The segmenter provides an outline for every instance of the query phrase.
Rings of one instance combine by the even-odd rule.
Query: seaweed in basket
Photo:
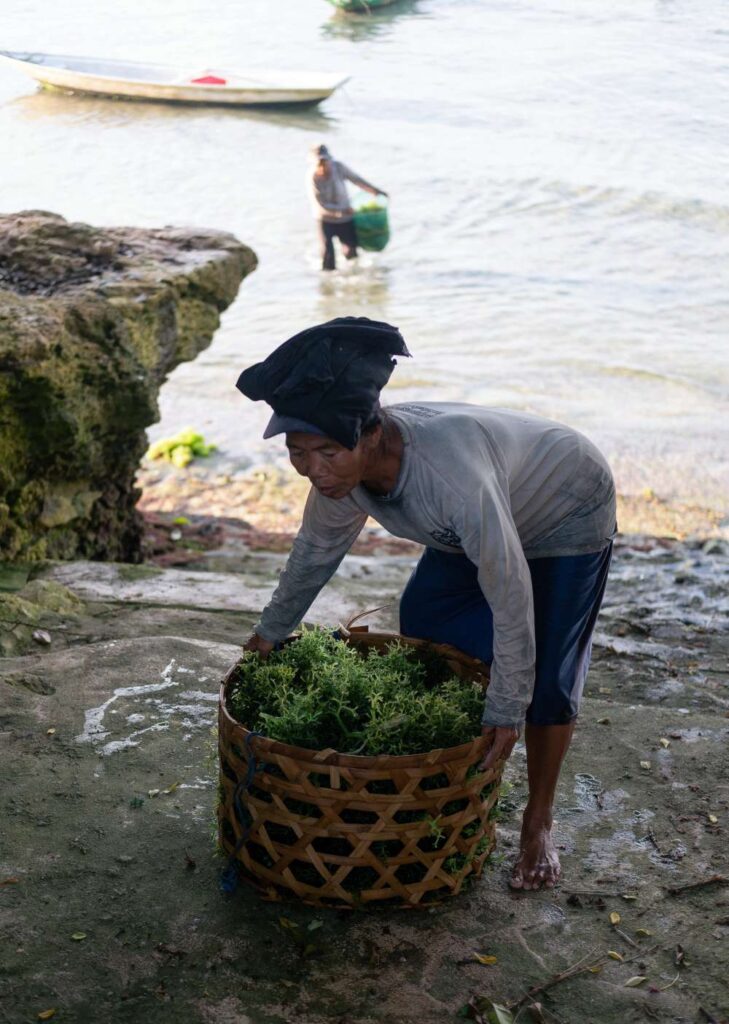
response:
[[[230,691],[229,711],[249,729],[289,744],[310,749],[332,748],[340,752],[365,755],[390,754],[410,754],[458,745],[478,736],[484,695],[479,685],[452,674],[446,662],[432,651],[417,652],[394,641],[383,653],[372,649],[363,655],[322,627],[304,629],[301,636],[263,659],[253,652],[245,653],[235,672]]]

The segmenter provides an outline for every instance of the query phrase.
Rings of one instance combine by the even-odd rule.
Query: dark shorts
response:
[[[338,237],[346,258],[351,260],[357,256],[357,240],[354,222],[351,218],[350,220],[331,222],[320,220],[318,223],[321,247],[322,265],[323,270],[335,270],[335,257],[333,239]]]
[[[566,724],[577,716],[590,660],[593,631],[604,593],[612,551],[611,543],[600,552],[583,555],[530,559],[528,563],[532,579],[534,603],[536,652],[535,688],[526,717],[528,722],[539,725]],[[477,568],[464,554],[451,554],[427,547],[402,594],[400,610],[400,630],[404,635],[448,643],[488,663],[493,660],[493,616],[477,580]]]

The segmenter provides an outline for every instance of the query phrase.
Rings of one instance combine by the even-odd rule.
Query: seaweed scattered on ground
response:
[[[189,426],[172,437],[161,439],[151,445],[146,454],[147,458],[151,460],[161,459],[170,463],[178,468],[183,469],[197,457],[206,457],[216,450],[216,445],[206,443],[203,436]]]

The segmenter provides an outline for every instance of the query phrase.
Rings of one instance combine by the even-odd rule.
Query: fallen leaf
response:
[[[601,973],[603,969],[601,965],[594,965],[596,966],[589,967],[588,970],[591,973],[596,974]]]
[[[0,881],[0,886],[8,885],[13,884],[17,884],[21,881],[19,877],[9,877]]]
[[[610,724],[610,719],[606,717],[597,720],[597,724],[605,725]]]
[[[468,1003],[456,1014],[461,1018],[471,1020],[479,1024],[514,1024],[514,1017],[506,1007],[494,1003],[486,997],[480,996],[472,996]]]
[[[486,965],[492,965],[498,963],[498,958],[493,955],[489,955],[474,953],[474,956],[479,963]]]
[[[37,629],[32,634],[32,639],[37,643],[44,645],[50,645],[52,641],[50,633],[48,631],[41,629]]]
[[[486,1001],[488,1008],[486,1014],[486,1020],[491,1024],[513,1024],[514,1018],[510,1011],[504,1006]]]
[[[638,899],[637,894],[625,893],[621,894],[621,898],[627,901],[633,901]]]
[[[38,1013],[37,1018],[38,1020],[43,1021],[50,1020],[56,1013],[56,1008],[50,1008],[45,1010]]]
[[[186,867],[187,870],[195,870],[197,866],[195,860],[191,857],[187,851],[185,851],[185,855]]]
[[[162,791],[166,796],[172,793],[182,784],[178,780],[172,784],[167,788]]]
[[[718,822],[718,817],[715,815],[711,813],[707,814],[708,820],[711,824],[717,824]]]
[[[278,919],[281,927],[289,930],[299,928],[296,922],[288,918],[282,916]]]
[[[609,918],[610,922],[613,926],[617,926],[621,921],[621,917],[619,913],[614,911],[610,913]]]
[[[307,930],[311,932],[323,926],[323,920],[319,919],[313,919],[309,924]]]
[[[644,983],[647,979],[647,976],[634,976],[626,981],[624,987],[637,987]]]
[[[649,930],[645,928],[636,929],[635,934],[639,936],[643,936],[645,937],[652,936],[653,933]]]
[[[675,951],[674,961],[676,966],[680,966],[685,965],[685,952],[683,948],[680,944],[677,944]]]
[[[603,687],[599,687],[598,692],[601,694],[609,694],[612,692],[611,688]]]
[[[651,769],[651,763],[648,761],[642,760],[639,762],[641,768],[647,770]]]
[[[662,737],[658,740],[660,744],[664,749],[669,747],[670,745],[670,741],[668,738]]]
[[[46,730],[46,735],[51,736],[55,734],[56,733],[56,729],[54,728],[50,728]]]
[[[148,797],[152,798],[158,796],[161,790],[157,789],[151,789],[149,790],[148,791]]]
[[[86,939],[87,935],[86,933],[79,931],[75,932],[71,935],[71,939],[75,941],[82,941]]]
[[[607,953],[607,956],[614,960],[621,962],[625,959],[618,951],[609,950]]]

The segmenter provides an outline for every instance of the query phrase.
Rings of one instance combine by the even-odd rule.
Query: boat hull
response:
[[[368,13],[373,10],[392,5],[394,3],[398,2],[398,0],[329,0],[329,2],[340,10],[350,13]]]
[[[7,60],[43,87],[73,93],[85,93],[113,98],[207,105],[243,106],[315,104],[330,96],[346,79],[332,79],[327,85],[293,86],[257,85],[253,86],[211,85],[176,82],[138,81],[45,64],[40,64],[2,54]]]

